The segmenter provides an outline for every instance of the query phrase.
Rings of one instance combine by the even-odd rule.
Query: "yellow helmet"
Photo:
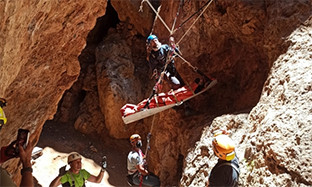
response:
[[[0,98],[0,107],[2,107],[6,106],[7,102],[6,99],[2,98]]]
[[[134,135],[131,135],[130,139],[130,143],[133,144],[135,144],[139,141],[137,140],[141,140],[141,139],[140,135],[136,134],[132,134]]]
[[[0,106],[0,123],[1,121],[0,128],[3,123],[3,125],[6,124],[7,120],[7,119],[4,112],[2,108]]]
[[[216,155],[218,157],[223,160],[229,161],[235,158],[235,145],[233,141],[228,135],[224,134],[218,134],[213,138],[212,143],[214,152]]]

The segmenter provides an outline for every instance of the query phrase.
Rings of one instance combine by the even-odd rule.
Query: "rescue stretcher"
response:
[[[189,86],[184,86],[176,90],[172,90],[166,93],[160,93],[154,96],[150,99],[146,99],[141,102],[137,105],[131,104],[125,104],[120,110],[122,115],[122,119],[126,125],[128,124],[150,116],[168,109],[182,104],[186,101],[191,99],[213,87],[217,82],[216,78],[207,85],[201,89],[197,92],[195,92],[197,88],[202,85],[194,83]],[[149,102],[148,107],[146,107],[146,102]]]

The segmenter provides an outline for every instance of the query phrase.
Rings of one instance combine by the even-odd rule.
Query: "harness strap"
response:
[[[74,176],[73,178],[72,172],[69,172],[71,179],[73,184],[69,184],[72,186],[76,186]],[[80,170],[79,173],[80,177],[84,180],[82,181],[85,182],[85,180]],[[84,184],[83,184],[83,187],[86,185]]]
[[[173,91],[172,89],[172,93],[177,104],[179,102],[174,92]]]
[[[157,96],[156,94],[154,97],[156,105],[157,105],[158,108],[159,106]]]
[[[73,177],[72,172],[69,173],[71,178],[72,183],[71,186],[75,185],[75,181]]]
[[[186,84],[192,93],[194,96],[195,94],[195,92],[194,91],[188,83],[186,83]]]

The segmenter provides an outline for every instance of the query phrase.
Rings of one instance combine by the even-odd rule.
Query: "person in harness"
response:
[[[153,77],[155,77],[157,81],[162,76],[164,76],[164,80],[168,82],[171,88],[175,90],[176,89],[185,85],[185,84],[179,73],[177,71],[174,65],[174,60],[172,59],[166,59],[174,56],[174,51],[179,52],[178,48],[172,48],[172,46],[168,46],[167,44],[161,44],[158,39],[159,38],[155,35],[149,35],[146,41],[147,45],[147,52],[149,55],[147,59],[149,63],[150,68],[153,72]],[[158,93],[161,89],[161,85],[160,84],[153,88]],[[167,62],[168,64],[165,71],[163,75],[161,75],[166,65]],[[173,44],[173,38],[171,38],[172,42]]]
[[[143,186],[141,185],[150,186],[160,186],[160,182],[159,177],[154,174],[150,172],[146,169],[146,162],[145,157],[141,149],[140,148],[142,147],[142,143],[140,135],[136,134],[133,134],[130,138],[130,144],[132,145],[132,149],[129,153],[127,159],[127,167],[128,171],[127,180],[130,186],[133,185],[138,185]]]
[[[78,152],[73,152],[69,154],[68,159],[68,164],[70,165],[70,169],[67,171],[65,170],[66,166],[61,167],[59,170],[59,175],[50,183],[50,187],[55,187],[60,185],[61,183],[63,187],[85,187],[85,180],[96,183],[100,183],[104,175],[104,172],[106,168],[106,163],[102,163],[102,168],[98,176],[91,175],[89,172],[84,169],[81,169],[81,156]]]
[[[234,187],[238,186],[239,174],[240,173],[239,166],[239,161],[235,153],[235,145],[233,141],[228,135],[228,133],[224,130],[220,130],[214,134],[214,139],[213,137],[212,144],[213,150],[216,156],[219,158],[217,164],[213,167],[209,176],[208,185],[209,187],[212,186],[229,186]]]
[[[6,125],[7,119],[4,112],[3,107],[5,107],[7,103],[5,99],[4,98],[0,98],[0,131],[1,129],[2,128],[5,123]]]
[[[174,52],[180,54],[179,49],[175,45],[173,36],[169,38],[170,46],[166,44],[161,44],[159,41],[157,36],[152,34],[148,37],[146,41],[147,49],[147,54],[150,54],[147,58],[148,62],[149,62],[149,66],[153,73],[152,77],[156,77],[155,78],[157,82],[153,89],[153,94],[158,93],[162,90],[162,83],[164,79],[169,85],[171,89],[175,90],[186,85],[182,78],[176,69],[173,58],[171,58],[175,56]],[[188,102],[185,102],[183,106],[184,106],[184,112],[187,117],[196,113],[190,106]],[[148,102],[147,104],[144,108],[148,107]]]

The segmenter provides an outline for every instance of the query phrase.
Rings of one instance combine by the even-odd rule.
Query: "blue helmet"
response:
[[[155,35],[150,35],[149,37],[148,35],[147,42],[146,40],[147,44],[150,44],[151,41],[155,39],[157,39],[159,38]]]

